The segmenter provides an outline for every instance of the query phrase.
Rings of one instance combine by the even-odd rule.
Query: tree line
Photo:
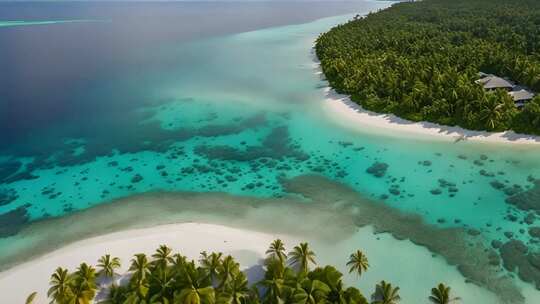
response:
[[[246,275],[232,256],[214,252],[212,253],[202,252],[197,263],[178,253],[173,253],[171,248],[163,244],[150,256],[143,254],[137,254],[131,259],[128,273],[121,277],[117,272],[121,265],[120,258],[105,255],[100,258],[96,268],[83,262],[75,271],[70,273],[67,269],[60,267],[52,274],[47,295],[51,304],[85,304],[94,302],[97,293],[105,291],[105,296],[96,303],[105,304],[346,304],[396,304],[400,302],[399,288],[383,280],[376,286],[369,302],[359,289],[351,286],[347,287],[342,280],[343,275],[333,266],[312,267],[316,265],[316,256],[307,243],[300,243],[287,255],[283,241],[278,239],[273,241],[266,252],[267,256],[264,262],[264,279],[251,285]],[[441,283],[432,289],[426,300],[434,304],[447,304],[460,299],[451,295],[451,288]],[[351,254],[346,265],[351,273],[355,273],[360,277],[369,267],[368,258],[359,250]],[[36,296],[35,292],[28,297],[27,304],[32,303]]]
[[[512,129],[524,133],[540,134],[540,97],[537,96],[522,109],[516,108],[513,100],[504,90],[489,92],[474,82],[479,78],[479,72],[489,73],[506,78],[540,93],[540,1],[534,0],[425,0],[414,2],[398,3],[388,8],[362,18],[358,16],[349,22],[334,28],[318,37],[315,48],[323,71],[332,88],[341,93],[350,95],[353,101],[372,111],[394,114],[413,121],[428,121],[446,125],[458,125],[468,129],[479,130],[500,131]]]

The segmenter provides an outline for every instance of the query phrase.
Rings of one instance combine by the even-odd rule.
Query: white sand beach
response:
[[[58,266],[66,267],[73,272],[82,261],[96,266],[98,258],[105,254],[119,257],[123,265],[118,273],[125,273],[129,267],[130,260],[134,254],[139,253],[152,254],[159,245],[166,244],[176,252],[180,252],[190,258],[197,259],[201,251],[217,251],[233,255],[240,264],[244,270],[255,265],[258,265],[271,241],[279,237],[285,242],[291,244],[296,243],[296,239],[285,236],[254,232],[217,225],[209,224],[184,223],[180,224],[163,225],[149,228],[122,231],[76,242],[39,258],[17,266],[0,274],[0,285],[1,303],[23,303],[28,295],[37,290],[38,294],[35,303],[42,304],[49,302],[46,297],[50,276]],[[260,271],[248,270],[248,278],[258,279]]]
[[[126,273],[131,257],[136,253],[151,254],[161,244],[167,244],[176,252],[180,252],[190,258],[197,259],[201,251],[220,251],[235,257],[252,282],[260,279],[262,272],[261,263],[269,243],[276,238],[281,238],[285,243],[288,250],[301,241],[308,241],[316,253],[319,265],[329,264],[334,265],[345,274],[345,283],[360,287],[368,297],[377,282],[384,279],[400,286],[400,293],[405,303],[418,303],[426,299],[431,287],[440,282],[444,282],[452,286],[452,290],[461,296],[466,303],[500,303],[493,294],[471,283],[467,283],[454,266],[450,266],[440,257],[433,257],[431,252],[423,247],[417,246],[407,240],[400,241],[387,234],[373,234],[372,227],[365,227],[358,230],[352,238],[331,244],[317,240],[314,235],[312,239],[299,238],[295,236],[272,234],[228,227],[223,225],[192,223],[179,223],[123,231],[79,241],[38,258],[12,268],[0,274],[0,294],[2,294],[2,303],[23,303],[27,295],[34,291],[39,292],[35,303],[42,304],[48,303],[46,296],[50,274],[59,266],[66,267],[72,272],[82,261],[95,265],[99,257],[107,253],[122,258],[122,267],[120,273]],[[348,274],[345,265],[349,253],[360,248],[368,255],[371,267],[360,279],[354,275]],[[523,291],[527,296],[527,303],[535,303],[534,292],[528,285]],[[421,275],[417,272],[422,269]]]
[[[400,118],[392,114],[381,114],[366,110],[351,100],[348,96],[339,94],[329,88],[326,88],[327,101],[323,104],[324,110],[332,120],[343,127],[365,132],[367,131],[402,137],[408,136],[420,139],[451,141],[457,142],[462,140],[492,143],[534,145],[540,145],[540,136],[518,134],[512,131],[502,132],[473,131],[458,127],[445,126],[434,123],[426,122],[415,122]]]
[[[359,105],[352,101],[349,96],[337,93],[331,87],[325,87],[324,92],[326,99],[323,105],[324,114],[328,116],[332,121],[341,126],[355,131],[381,134],[399,137],[405,137],[419,139],[449,141],[459,142],[464,140],[488,143],[507,144],[534,145],[540,145],[540,136],[521,134],[512,131],[498,132],[477,131],[469,130],[459,127],[446,126],[428,122],[415,122],[404,119],[392,114],[382,114],[364,109]],[[319,77],[324,78],[320,64],[313,51],[313,56],[315,72]]]

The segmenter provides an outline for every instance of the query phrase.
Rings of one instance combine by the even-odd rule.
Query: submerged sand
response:
[[[149,228],[127,230],[104,235],[79,241],[52,252],[32,261],[17,266],[5,272],[0,274],[0,292],[5,303],[24,303],[25,298],[32,292],[37,291],[36,303],[48,303],[46,296],[50,274],[59,266],[66,267],[72,271],[83,261],[94,265],[102,255],[107,254],[120,258],[122,266],[118,271],[121,275],[127,272],[132,256],[137,253],[143,253],[150,255],[162,244],[166,244],[176,252],[180,252],[192,259],[197,259],[202,250],[217,251],[233,255],[247,272],[250,279],[260,280],[260,268],[252,267],[259,265],[268,245],[273,239],[278,238],[289,244],[297,243],[295,239],[282,235],[261,233],[218,225],[193,223],[163,225]],[[15,291],[14,286],[18,287]]]
[[[0,274],[0,292],[4,295],[2,299],[10,303],[23,303],[26,296],[34,291],[38,291],[37,303],[46,303],[46,293],[50,273],[59,265],[74,270],[82,261],[94,264],[100,256],[106,253],[119,257],[123,263],[119,273],[125,274],[133,253],[145,253],[149,255],[161,244],[167,244],[176,252],[180,252],[192,259],[197,259],[201,250],[217,251],[233,255],[237,260],[252,282],[261,279],[263,271],[262,266],[262,259],[269,243],[276,238],[281,238],[290,249],[302,239],[280,234],[264,233],[220,225],[195,223],[163,225],[149,228],[126,230],[76,242],[32,261],[20,265]],[[375,235],[369,226],[359,230],[349,239],[333,244],[331,251],[327,249],[328,244],[313,237],[306,237],[316,252],[318,264],[335,264],[342,272],[346,273],[345,265],[346,253],[355,250],[360,246],[369,257],[372,268],[360,280],[354,275],[345,276],[347,283],[359,286],[368,296],[372,291],[374,285],[382,279],[389,279],[402,288],[402,298],[412,302],[418,302],[425,297],[423,293],[430,289],[418,291],[418,286],[432,286],[443,280],[452,286],[456,293],[463,295],[466,300],[477,303],[488,301],[496,304],[497,299],[494,295],[472,284],[467,284],[456,269],[447,265],[442,258],[432,258],[430,252],[407,241],[398,241],[387,234]],[[414,280],[408,279],[420,266],[424,271],[424,275]],[[394,248],[399,249],[399,256],[392,253]],[[102,292],[97,294],[101,297],[107,292]],[[15,283],[19,287],[14,290]],[[395,269],[401,269],[396,274]]]
[[[0,258],[0,264],[4,270],[56,250],[77,241],[121,231],[154,227],[158,225],[193,222],[224,226],[241,230],[249,236],[254,231],[268,235],[313,242],[323,261],[344,266],[348,254],[357,248],[361,248],[378,263],[373,264],[373,277],[364,281],[370,285],[363,286],[364,292],[369,293],[375,282],[382,279],[393,281],[402,286],[403,292],[413,302],[423,301],[431,286],[443,281],[459,287],[461,297],[473,300],[490,298],[489,303],[535,303],[539,297],[524,296],[523,289],[498,266],[493,265],[493,250],[488,247],[481,235],[471,236],[461,228],[440,228],[424,223],[420,216],[402,213],[382,203],[363,199],[352,189],[319,176],[307,175],[283,182],[287,192],[295,194],[288,197],[267,199],[214,193],[152,193],[130,197],[99,206],[64,217],[32,223],[20,230],[17,236],[5,240],[10,246],[0,245],[7,249]],[[199,246],[197,239],[206,233],[204,227],[192,237],[181,242],[190,248]],[[1,289],[13,286],[10,280],[4,280],[0,283]],[[251,245],[243,243],[239,248],[249,249]],[[156,237],[153,245],[165,242]],[[51,263],[49,273],[57,266]],[[195,248],[197,252],[210,248]],[[438,266],[422,267],[433,263]],[[396,265],[396,261],[407,265]]]

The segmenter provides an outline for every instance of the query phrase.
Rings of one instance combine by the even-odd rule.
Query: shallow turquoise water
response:
[[[151,90],[151,105],[132,111],[142,115],[138,124],[141,129],[149,129],[149,135],[139,139],[149,150],[130,153],[119,153],[113,150],[111,155],[100,155],[94,160],[71,166],[58,165],[51,154],[53,167],[33,171],[37,179],[17,181],[3,187],[16,190],[19,199],[0,208],[4,212],[29,202],[33,205],[28,208],[33,220],[49,215],[57,216],[74,209],[81,209],[100,202],[136,193],[158,190],[226,191],[235,194],[270,196],[282,194],[277,182],[279,175],[293,176],[308,173],[318,173],[349,184],[364,194],[374,198],[389,197],[385,200],[397,208],[424,214],[427,220],[435,223],[443,217],[450,226],[456,218],[471,226],[480,228],[489,222],[499,226],[507,222],[498,220],[506,214],[505,194],[489,185],[494,180],[530,187],[527,177],[540,175],[540,161],[537,156],[538,148],[484,145],[475,143],[449,143],[403,140],[341,130],[321,118],[319,111],[324,96],[321,88],[325,85],[315,73],[310,49],[315,35],[336,23],[344,21],[349,17],[335,17],[300,26],[288,26],[183,44],[169,52],[180,57],[179,67],[165,71],[150,71],[145,77],[151,79],[160,77],[166,80]],[[75,158],[86,153],[86,139],[65,139],[66,150]],[[365,171],[376,162],[389,164],[385,177],[375,177]],[[272,131],[277,131],[279,142],[246,154],[249,147],[261,148]],[[457,192],[452,196],[438,184],[441,178],[456,184]],[[227,171],[220,175],[215,173],[215,168],[234,169],[228,174],[236,176],[238,180],[224,182]],[[215,150],[211,158],[197,150],[202,147]],[[392,185],[398,185],[399,195],[388,192]],[[264,186],[246,187],[254,181],[261,181]],[[154,128],[177,133],[169,137]],[[496,175],[492,177],[480,175],[480,169]],[[439,196],[431,193],[435,188],[444,190]],[[260,159],[266,159],[277,164],[268,166]],[[138,182],[131,181],[138,173],[143,178]],[[225,146],[239,151],[222,151]],[[293,154],[303,154],[301,161]],[[63,158],[66,151],[58,151]],[[508,225],[516,229],[520,225]],[[161,143],[165,147],[156,149]]]
[[[155,49],[153,55],[162,59],[160,64],[152,66],[136,76],[125,75],[119,83],[137,82],[144,86],[144,105],[126,111],[121,132],[96,125],[96,133],[83,138],[62,138],[64,145],[45,145],[47,153],[30,156],[3,155],[4,162],[27,164],[7,174],[6,180],[22,172],[34,176],[29,179],[20,178],[0,185],[1,190],[17,198],[0,207],[0,214],[6,214],[18,208],[25,208],[30,220],[59,216],[118,198],[150,191],[219,191],[233,194],[269,197],[285,195],[279,179],[312,173],[323,175],[352,187],[363,195],[404,211],[419,214],[428,222],[441,227],[453,226],[477,228],[490,240],[508,240],[504,233],[510,232],[533,250],[538,243],[526,232],[530,225],[522,221],[529,212],[517,209],[505,201],[510,196],[495,186],[498,182],[506,188],[519,184],[518,193],[534,188],[533,177],[540,177],[539,147],[485,144],[469,142],[455,143],[373,135],[368,132],[354,132],[337,127],[321,113],[325,83],[315,72],[312,45],[318,34],[353,16],[339,16],[305,24],[273,28],[174,45]],[[376,163],[383,164],[378,177],[366,171]],[[22,217],[18,213],[5,221],[19,224]],[[365,10],[384,5],[374,3]],[[109,131],[115,135],[105,139]]]

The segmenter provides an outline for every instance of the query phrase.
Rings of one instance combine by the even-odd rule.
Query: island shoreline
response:
[[[325,101],[322,105],[324,114],[333,122],[342,127],[348,128],[353,131],[366,133],[366,132],[395,137],[417,139],[460,142],[465,141],[494,144],[507,144],[529,146],[535,146],[540,145],[540,136],[523,134],[517,133],[513,131],[495,132],[470,130],[457,126],[448,126],[425,121],[416,122],[402,118],[390,113],[379,113],[365,109],[360,105],[352,100],[350,96],[338,93],[333,89],[327,81],[322,69],[321,64],[313,47],[312,52],[313,60],[315,64],[314,72],[319,78],[327,84],[322,89],[325,97]]]
[[[122,282],[129,277],[128,270],[130,259],[137,253],[153,254],[158,245],[164,244],[196,261],[201,251],[218,251],[233,255],[240,263],[243,270],[250,277],[260,279],[265,249],[272,240],[279,238],[290,244],[300,241],[297,237],[275,233],[271,233],[201,222],[181,222],[168,224],[158,224],[143,228],[130,228],[82,239],[62,246],[55,250],[16,265],[0,273],[0,290],[6,297],[8,303],[22,303],[28,294],[37,291],[36,303],[47,303],[48,279],[57,266],[67,268],[73,271],[82,261],[94,265],[101,256],[109,254],[120,258],[122,266],[119,270],[120,275],[116,279],[117,283]],[[19,286],[16,291],[9,289],[15,286]]]
[[[150,257],[160,245],[166,245],[191,259],[198,260],[201,251],[218,252],[233,256],[251,283],[263,279],[265,251],[272,240],[280,238],[289,248],[293,245],[306,240],[293,234],[268,232],[201,221],[151,225],[143,228],[130,228],[87,238],[83,238],[40,256],[29,260],[0,273],[0,292],[7,296],[3,299],[10,303],[22,303],[29,293],[38,292],[35,300],[39,303],[47,303],[48,278],[58,266],[73,271],[83,262],[94,265],[101,256],[108,254],[121,259],[121,266],[118,270],[119,275],[113,280],[118,284],[124,284],[130,279],[129,264],[134,254],[143,253]],[[347,239],[346,243],[355,241],[363,243],[362,248],[368,252],[380,252],[385,246],[405,246],[409,255],[421,254],[425,258],[431,254],[427,248],[415,244],[408,240],[400,240],[387,233],[374,233],[373,226],[365,226],[358,230],[355,237]],[[443,259],[434,259],[430,264],[449,272],[453,286],[463,294],[474,297],[480,294],[498,303],[494,294],[474,284],[468,284],[463,278],[454,265],[450,265]],[[100,280],[96,300],[106,300],[108,287],[113,281],[109,280]],[[314,244],[316,249],[326,242],[313,240],[308,241]],[[374,253],[371,257],[375,262],[379,259],[389,259],[388,255],[383,258]],[[346,260],[330,261],[340,267]],[[334,245],[343,247],[345,243],[339,241]],[[360,286],[366,291],[367,281]],[[376,271],[369,274],[378,277]],[[13,286],[19,286],[14,291]],[[408,291],[415,291],[409,287]]]

